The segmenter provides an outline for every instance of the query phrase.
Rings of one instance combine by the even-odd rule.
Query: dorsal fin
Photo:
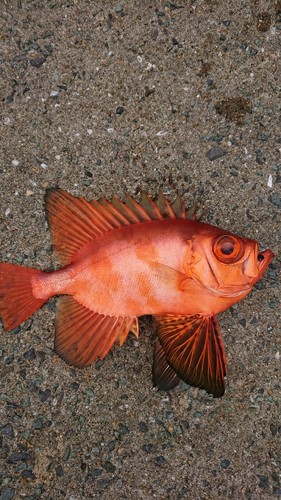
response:
[[[128,225],[131,223],[128,216],[127,218],[123,213],[121,213],[119,209],[115,207],[112,203],[108,202],[104,197],[98,200],[98,202],[101,206],[106,208],[114,218],[119,227]]]
[[[54,249],[63,265],[69,263],[74,255],[78,252],[81,247],[99,235],[115,228],[102,214],[102,213],[96,210],[93,205],[81,197],[77,198],[60,189],[47,189],[45,197],[46,213],[51,232]]]
[[[186,211],[184,203],[182,198],[178,193],[177,196],[173,204],[172,203],[172,207],[178,219],[185,219],[190,217],[186,217]]]
[[[146,192],[142,191],[141,194],[141,204],[142,206],[146,211],[152,220],[160,220],[164,218],[160,210],[150,197],[148,196]]]
[[[113,202],[111,202],[114,207],[121,212],[124,217],[127,218],[128,221],[133,224],[139,222],[139,218],[138,217],[131,208],[127,206],[117,198],[118,197],[113,196],[112,201]]]
[[[71,262],[73,257],[83,246],[102,234],[120,227],[143,222],[148,222],[152,220],[195,218],[194,213],[195,207],[186,212],[182,198],[178,194],[175,203],[171,204],[160,190],[157,204],[144,192],[142,192],[142,198],[140,203],[136,202],[133,198],[126,194],[125,203],[114,196],[110,202],[103,198],[97,201],[94,200],[90,202],[81,197],[77,198],[60,189],[48,189],[45,198],[46,208],[46,212],[52,235],[54,249],[62,264],[67,264]]]
[[[61,189],[47,189],[45,197],[46,213],[51,232],[54,249],[60,260],[64,264],[70,263],[72,257],[80,248],[103,232],[112,228],[106,219],[100,217],[90,203],[82,198],[76,198],[65,191]]]
[[[144,208],[130,196],[131,195],[126,194],[125,198],[127,206],[132,209],[138,218],[139,221],[148,221],[152,219],[150,217]]]
[[[167,218],[174,219],[176,218],[176,215],[171,205],[165,197],[162,191],[160,189],[157,202],[157,205],[162,215],[163,216]]]

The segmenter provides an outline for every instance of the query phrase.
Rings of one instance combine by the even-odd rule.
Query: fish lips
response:
[[[258,260],[259,270],[258,275],[253,279],[252,284],[253,285],[262,277],[275,255],[271,250],[268,249],[262,252],[259,252],[258,256]],[[263,257],[261,260],[261,256]]]

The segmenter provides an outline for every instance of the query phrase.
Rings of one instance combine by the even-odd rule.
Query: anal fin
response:
[[[64,296],[59,299],[57,308],[55,348],[56,353],[62,357],[68,364],[79,367],[84,367],[89,365],[99,358],[104,358],[112,347],[116,340],[120,339],[124,342],[136,318],[107,316],[96,313],[90,310],[79,303],[71,296]]]

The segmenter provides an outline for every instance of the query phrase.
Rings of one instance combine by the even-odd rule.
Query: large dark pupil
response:
[[[234,246],[232,242],[224,242],[221,247],[221,252],[225,255],[230,255],[232,254],[234,250]]]

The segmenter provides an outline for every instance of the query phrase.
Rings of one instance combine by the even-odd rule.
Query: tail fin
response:
[[[32,289],[32,277],[41,273],[41,271],[7,263],[0,263],[0,316],[7,331],[14,329],[28,318],[38,309],[43,305],[46,300],[34,297]]]

